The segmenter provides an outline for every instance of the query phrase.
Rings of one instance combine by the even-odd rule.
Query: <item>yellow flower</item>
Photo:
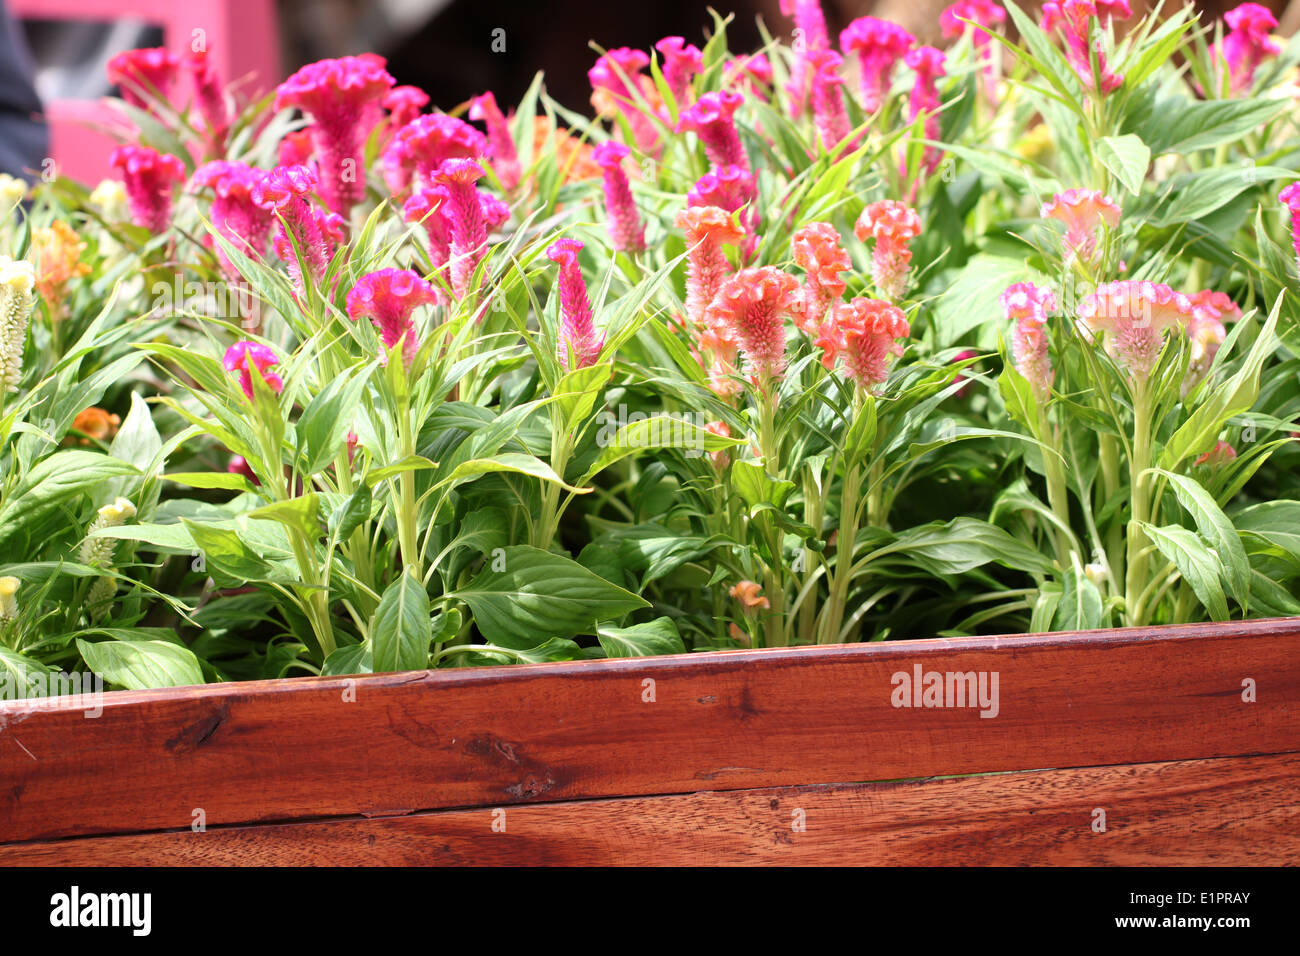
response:
[[[1050,130],[1046,124],[1040,123],[1031,129],[1015,144],[1015,152],[1027,160],[1040,163],[1050,156],[1054,149],[1054,145]]]
[[[12,621],[17,618],[19,611],[16,595],[21,583],[18,578],[11,576],[0,577],[0,622]]]

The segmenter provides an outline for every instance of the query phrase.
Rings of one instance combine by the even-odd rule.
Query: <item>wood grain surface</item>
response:
[[[1300,751],[1300,620],[1020,637],[988,637],[381,675],[353,679],[315,678],[105,695],[103,716],[89,720],[79,711],[27,709],[22,703],[0,704],[0,843],[83,835],[188,829],[198,809],[209,827],[347,816],[386,816],[441,809],[874,781],[973,773],[1159,762]],[[892,676],[919,666],[925,671],[999,673],[999,713],[987,720],[974,708],[895,708]],[[1257,700],[1243,702],[1242,683],[1255,681]]]
[[[1290,754],[867,784],[763,789],[431,812],[377,819],[363,818],[75,839],[0,847],[0,865],[529,865],[780,865],[1279,865],[1300,863],[1300,755]]]

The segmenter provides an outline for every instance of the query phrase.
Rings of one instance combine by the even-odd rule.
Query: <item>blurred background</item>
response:
[[[226,78],[247,77],[248,90],[267,89],[297,67],[317,59],[371,51],[385,56],[397,83],[419,86],[431,95],[434,107],[450,108],[488,89],[504,104],[518,100],[538,70],[545,70],[550,94],[570,108],[587,111],[590,92],[586,72],[597,57],[587,43],[648,49],[663,36],[680,35],[700,46],[711,24],[710,5],[735,15],[729,30],[732,49],[754,49],[762,43],[756,21],[760,17],[773,35],[788,36],[793,26],[774,0],[654,0],[638,3],[586,0],[553,3],[499,0],[0,0],[6,10],[0,26],[0,168],[14,172],[12,154],[32,145],[21,121],[43,102],[54,128],[53,156],[77,178],[86,179],[101,146],[72,127],[102,117],[94,101],[111,91],[104,66],[115,53],[141,46],[183,47],[193,31],[201,29]],[[924,42],[939,43],[938,16],[951,0],[822,0],[832,38],[857,16],[872,15],[898,21]],[[1290,35],[1300,24],[1300,0],[1266,2],[1280,20],[1279,33]],[[1237,3],[1205,0],[1197,4],[1209,17],[1218,17]],[[1041,0],[1026,0],[1024,7],[1036,8]],[[1145,0],[1131,0],[1136,14]]]

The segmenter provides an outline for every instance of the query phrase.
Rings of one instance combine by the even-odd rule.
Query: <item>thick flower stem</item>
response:
[[[1151,411],[1147,380],[1139,379],[1135,386],[1133,397],[1134,423],[1132,460],[1130,464],[1131,496],[1131,519],[1128,527],[1127,544],[1127,570],[1125,578],[1126,623],[1132,627],[1147,623],[1146,609],[1141,606],[1140,596],[1146,583],[1148,558],[1147,537],[1140,525],[1150,520],[1150,476],[1147,472],[1151,465]]]
[[[1100,499],[1096,504],[1096,509],[1099,513],[1120,487],[1119,463],[1120,447],[1119,440],[1112,435],[1102,434],[1099,438],[1099,465],[1102,482]],[[1105,545],[1109,573],[1108,578],[1114,588],[1124,577],[1126,564],[1123,546],[1123,529],[1119,522],[1112,521],[1108,528]]]
[[[853,465],[847,469],[842,487],[839,526],[837,533],[835,567],[831,582],[828,603],[821,622],[818,635],[818,644],[838,643],[852,577],[853,555],[853,543],[857,536],[859,507],[863,474],[861,466]],[[873,461],[872,471],[876,470],[877,462]]]
[[[1070,528],[1070,519],[1064,463],[1052,450],[1058,449],[1061,443],[1047,418],[1046,410],[1040,401],[1038,409],[1038,437],[1045,447],[1043,461],[1050,508],[1062,526],[1053,529],[1052,537],[1056,544],[1057,556],[1062,568],[1070,568],[1070,541],[1063,528]]]

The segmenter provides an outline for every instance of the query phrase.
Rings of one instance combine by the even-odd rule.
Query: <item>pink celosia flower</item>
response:
[[[767,91],[773,84],[773,72],[770,62],[764,54],[758,54],[738,56],[731,58],[724,70],[722,88],[731,88],[738,84],[744,84],[753,95],[765,101],[767,100]]]
[[[279,374],[269,370],[279,364],[279,359],[270,347],[247,340],[242,340],[227,348],[223,358],[223,366],[226,371],[235,373],[243,391],[249,400],[254,398],[252,369],[256,368],[260,376],[271,390],[278,395],[283,389],[283,381]]]
[[[404,362],[409,366],[416,353],[416,330],[412,315],[417,306],[437,303],[438,297],[433,287],[416,273],[407,269],[386,268],[364,275],[349,292],[346,300],[347,314],[354,321],[367,316],[379,331],[385,348],[390,350],[402,341]]]
[[[1293,246],[1297,259],[1297,265],[1300,269],[1300,181],[1289,185],[1281,190],[1279,194],[1279,200],[1286,205],[1290,216]]]
[[[367,56],[321,60],[301,68],[277,88],[276,109],[295,107],[307,113],[314,119],[311,130],[320,166],[320,186],[322,197],[330,208],[346,218],[352,207],[364,198],[365,188],[363,146],[377,113],[378,103],[395,82],[385,69],[381,57]]]
[[[807,60],[807,55],[815,51],[829,49],[830,43],[825,17],[819,0],[780,0],[779,7],[782,14],[793,19],[795,23],[794,58],[787,90],[791,98],[793,110],[796,115],[803,110],[809,94],[813,67]]]
[[[1097,61],[1097,77],[1094,77],[1090,53],[1092,49],[1090,42],[1091,21],[1104,16],[1108,23],[1115,15],[1127,18],[1130,14],[1127,0],[1102,0],[1101,4],[1089,0],[1049,0],[1043,7],[1042,29],[1049,33],[1058,28],[1063,34],[1066,44],[1065,54],[1086,90],[1096,92],[1099,84],[1100,91],[1104,96],[1122,85],[1123,77],[1110,72],[1107,62],[1100,49],[1093,51]]]
[[[722,208],[710,206],[689,207],[678,214],[675,223],[685,234],[688,255],[686,308],[688,317],[698,330],[707,324],[706,312],[722,283],[732,270],[723,250],[723,245],[739,245],[745,237],[745,231],[737,225],[730,214]]]
[[[646,248],[644,228],[631,191],[628,177],[621,164],[630,153],[629,149],[623,144],[611,140],[600,143],[593,152],[593,159],[603,170],[604,197],[609,229],[614,248],[619,251],[640,252]]]
[[[266,174],[241,162],[215,161],[198,168],[191,180],[191,186],[199,189],[210,188],[213,193],[210,215],[213,226],[224,239],[250,257],[259,259],[264,252],[273,221],[270,212],[255,203],[252,196],[253,189]],[[217,254],[228,276],[238,277],[238,271],[227,257],[224,250],[218,245]]]
[[[846,56],[852,53],[857,55],[860,69],[860,86],[864,111],[874,112],[880,108],[891,86],[891,75],[895,66],[916,43],[915,38],[902,27],[892,22],[871,17],[862,17],[855,20],[841,33],[840,42]]]
[[[943,11],[940,17],[940,24],[943,36],[950,39],[959,37],[969,30],[973,46],[980,62],[983,81],[983,91],[988,103],[996,100],[996,69],[990,32],[993,26],[1004,22],[1006,18],[1005,10],[993,0],[958,0]]]
[[[723,421],[713,421],[705,424],[705,432],[724,438],[730,438],[732,433],[729,427]],[[709,453],[710,459],[715,468],[721,470],[726,468],[730,461],[730,455],[725,449]]]
[[[1221,467],[1237,457],[1235,449],[1225,441],[1219,440],[1213,449],[1202,454],[1194,461],[1194,465],[1203,465],[1213,468]]]
[[[121,173],[133,221],[156,234],[164,232],[168,226],[171,213],[173,186],[185,178],[185,168],[180,159],[169,154],[162,154],[147,146],[121,145],[114,148],[110,156],[110,164]]]
[[[610,103],[624,115],[633,131],[636,144],[642,152],[653,152],[657,146],[658,133],[654,125],[644,113],[642,104],[637,97],[651,105],[649,91],[654,85],[640,73],[650,62],[649,56],[642,51],[624,47],[613,49],[600,57],[587,74],[593,90],[592,103],[603,114]]]
[[[905,203],[891,200],[884,200],[868,204],[855,224],[855,234],[862,241],[874,240],[872,277],[876,287],[886,298],[897,299],[906,291],[912,254],[908,245],[921,231],[921,222],[916,212]]]
[[[305,283],[294,248],[296,244],[312,281],[318,281],[324,276],[333,253],[328,229],[332,224],[318,216],[309,199],[317,183],[315,173],[306,166],[279,166],[252,185],[250,193],[253,203],[275,215],[277,226],[273,242],[274,252],[286,265],[300,295],[305,291]]]
[[[741,143],[734,119],[734,114],[743,101],[743,95],[732,91],[725,90],[703,94],[694,105],[682,111],[676,128],[677,132],[691,131],[698,136],[710,161],[716,169],[735,165],[747,171],[749,167],[748,159]]]
[[[402,85],[391,88],[381,99],[381,106],[389,112],[389,126],[393,131],[402,128],[417,118],[430,101],[429,95],[418,87],[410,85]]]
[[[425,229],[429,240],[430,257],[436,269],[441,271],[450,259],[451,234],[446,213],[448,193],[445,187],[436,184],[428,188],[415,191],[403,205],[403,219],[408,222],[420,223]]]
[[[655,48],[662,57],[662,71],[665,82],[679,105],[684,105],[689,97],[691,79],[702,70],[702,51],[693,45],[686,44],[684,38],[679,36],[668,36],[655,43]]]
[[[915,72],[915,83],[909,97],[908,123],[914,123],[918,116],[923,116],[923,128],[926,139],[935,140],[939,134],[939,123],[937,111],[941,104],[937,88],[937,79],[945,74],[946,55],[932,47],[922,46],[908,52],[904,58],[906,65]],[[927,146],[923,154],[922,170],[932,172],[938,167],[940,152],[937,147]]]
[[[850,127],[840,88],[843,82],[838,72],[843,61],[840,55],[829,49],[809,51],[805,58],[811,75],[811,99],[815,124],[823,149],[830,151],[848,136]]]
[[[278,145],[278,158],[280,166],[311,165],[314,149],[310,127],[286,133]]]
[[[561,322],[558,350],[558,356],[563,368],[570,369],[570,355],[575,369],[592,365],[597,361],[604,344],[604,337],[597,334],[586,285],[578,259],[578,253],[584,246],[583,242],[572,239],[559,239],[548,248],[546,255],[560,266],[559,283]]]
[[[450,247],[451,255],[450,266],[453,291],[462,299],[468,296],[474,271],[486,253],[488,232],[479,191],[475,184],[485,174],[480,164],[470,159],[449,159],[434,172],[433,181],[445,187],[447,191],[446,211],[451,242]]]
[[[954,383],[964,383],[954,392],[954,396],[959,399],[966,397],[970,387],[968,377],[963,371],[954,378]],[[972,349],[966,349],[959,352],[951,358],[951,363],[957,364],[976,357],[980,353]]]
[[[688,206],[717,206],[729,212],[737,211],[756,195],[756,186],[753,174],[743,167],[731,165],[716,168],[702,176],[688,192]]]
[[[1206,376],[1226,336],[1225,321],[1235,321],[1241,318],[1241,310],[1226,294],[1209,290],[1204,290],[1189,296],[1192,306],[1192,318],[1187,328],[1190,350],[1188,371],[1183,382],[1182,389],[1184,397]]]
[[[1256,70],[1266,60],[1277,56],[1282,51],[1282,46],[1269,35],[1279,24],[1270,10],[1258,3],[1243,3],[1225,14],[1224,19],[1231,31],[1223,39],[1221,52],[1229,71],[1231,93],[1238,94],[1248,92],[1253,84]]]
[[[242,476],[246,478],[254,485],[260,485],[260,481],[256,476],[251,467],[243,456],[235,455],[231,460],[227,467],[228,473]]]
[[[381,157],[384,178],[394,196],[402,196],[415,178],[417,187],[423,188],[432,185],[434,172],[448,159],[479,159],[488,153],[489,144],[485,136],[468,123],[441,113],[419,115],[396,133]]]
[[[118,86],[125,101],[141,109],[153,109],[148,99],[156,97],[166,99],[175,79],[180,63],[177,54],[163,48],[145,48],[130,50],[116,55],[109,60],[107,66],[107,75],[110,82]]]
[[[752,380],[764,390],[783,373],[785,359],[785,328],[783,318],[797,314],[800,305],[798,292],[799,284],[795,277],[773,267],[743,269],[724,281],[705,313],[707,322],[724,330],[738,343]]]
[[[1117,204],[1097,190],[1071,189],[1055,196],[1041,207],[1041,217],[1055,219],[1065,224],[1066,230],[1064,241],[1067,260],[1079,259],[1086,262],[1091,260],[1096,250],[1100,232],[1103,226],[1109,229],[1117,228],[1122,211]]]
[[[199,50],[190,49],[185,56],[185,65],[190,75],[195,92],[195,100],[208,129],[208,136],[215,154],[221,154],[230,121],[230,116],[222,85],[205,47]]]
[[[818,335],[827,309],[844,295],[846,284],[839,274],[853,269],[850,257],[840,244],[840,235],[829,222],[813,222],[799,229],[792,238],[792,253],[794,261],[806,274],[805,286],[802,291],[802,307],[795,319],[797,326],[807,334]]]
[[[505,118],[497,104],[493,93],[487,92],[471,100],[469,118],[484,122],[487,128],[492,166],[505,189],[512,190],[518,184],[521,174],[516,146]]]
[[[1049,349],[1049,342],[1045,327],[1049,317],[1056,309],[1055,295],[1049,290],[1040,288],[1031,283],[1017,283],[1007,288],[1000,297],[1000,304],[1007,319],[1014,323],[1011,340],[1014,363],[1017,369],[1030,383],[1040,401],[1045,400],[1050,391],[1054,376]]]
[[[1095,294],[1086,297],[1080,305],[1079,314],[1084,326],[1094,334],[1105,333],[1107,349],[1121,361],[1133,376],[1143,379],[1149,375],[1164,345],[1166,329],[1185,329],[1193,318],[1193,305],[1189,297],[1163,284],[1148,281],[1124,280],[1099,285]]]
[[[904,348],[898,340],[910,335],[910,328],[901,309],[884,301],[858,297],[846,303],[838,303],[832,307],[829,320],[823,327],[816,343],[824,352],[822,361],[826,368],[833,369],[837,360],[842,358],[846,372],[859,387],[868,391],[888,378],[890,357],[902,355]]]

